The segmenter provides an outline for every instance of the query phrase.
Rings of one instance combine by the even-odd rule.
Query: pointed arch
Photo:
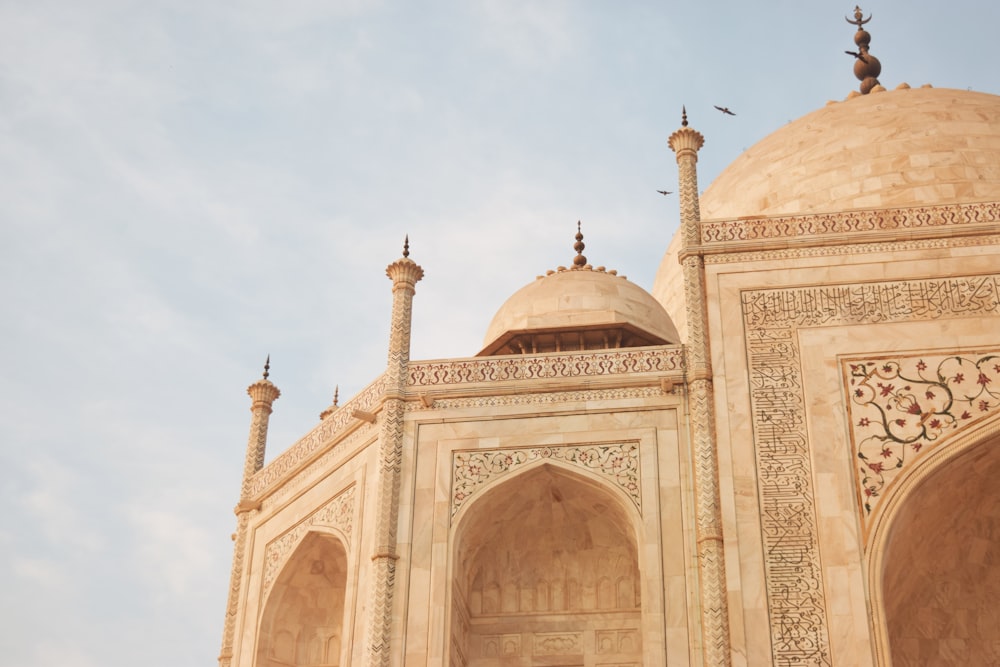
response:
[[[347,585],[348,561],[344,542],[330,531],[311,530],[304,535],[276,578],[264,605],[258,634],[255,667],[297,667],[314,666],[334,667],[342,664],[345,598]]]
[[[450,590],[452,664],[501,665],[488,654],[487,647],[502,646],[498,660],[536,655],[578,657],[595,632],[609,624],[626,629],[641,627],[639,541],[642,520],[634,503],[614,485],[581,469],[550,460],[527,466],[484,487],[456,514],[453,529]],[[629,646],[627,654],[612,654],[606,657],[624,662],[642,661],[641,642]],[[617,594],[619,589],[637,592],[632,596]],[[468,627],[456,621],[463,618],[472,619]]]
[[[897,485],[876,524],[869,543],[868,578],[879,664],[928,664],[942,659],[964,664],[1000,664],[1000,612],[994,604],[1000,593],[1000,484],[1000,414],[961,434],[925,460]]]

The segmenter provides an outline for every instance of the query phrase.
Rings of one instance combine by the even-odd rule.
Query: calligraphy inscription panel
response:
[[[824,588],[819,550],[812,468],[805,416],[806,407],[797,330],[804,327],[871,324],[971,317],[1000,314],[1000,274],[927,280],[891,281],[846,285],[742,291],[741,300],[747,354],[762,536],[765,555],[765,575],[774,665],[831,665]]]

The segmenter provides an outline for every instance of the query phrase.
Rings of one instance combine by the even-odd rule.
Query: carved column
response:
[[[234,633],[238,605],[241,593],[248,524],[250,513],[258,508],[250,499],[251,480],[254,474],[263,467],[269,419],[273,403],[280,395],[280,390],[268,380],[269,358],[262,379],[249,386],[247,392],[252,398],[251,412],[252,416],[247,448],[239,503],[235,510],[238,519],[237,530],[234,536],[235,543],[222,647],[218,660],[220,667],[229,667],[232,659]]]
[[[376,548],[372,557],[373,563],[372,601],[370,615],[368,647],[368,663],[370,667],[389,667],[391,654],[392,612],[397,554],[396,543],[401,470],[405,387],[410,347],[412,304],[416,284],[423,276],[423,269],[408,258],[408,240],[402,258],[388,265],[386,274],[393,282],[393,304],[386,379],[386,390],[381,417],[379,440],[379,463],[375,517]]]
[[[696,527],[704,664],[715,667],[731,665],[727,594],[721,516],[710,343],[707,330],[707,312],[703,257],[700,248],[700,216],[697,177],[697,153],[705,141],[702,135],[688,127],[685,112],[681,128],[669,137],[669,145],[676,154],[679,171],[679,184],[682,244],[680,256],[684,280],[688,333],[685,357],[693,445]]]

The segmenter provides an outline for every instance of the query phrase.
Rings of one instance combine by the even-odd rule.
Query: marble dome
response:
[[[902,87],[893,91],[884,91],[833,102],[775,131],[740,155],[705,190],[700,200],[701,220],[757,216],[794,215],[862,209],[905,207],[1000,199],[1000,96],[964,90]]]
[[[628,347],[679,342],[677,330],[664,308],[644,289],[613,272],[587,265],[551,272],[515,292],[500,308],[489,325],[480,356],[486,355]]]

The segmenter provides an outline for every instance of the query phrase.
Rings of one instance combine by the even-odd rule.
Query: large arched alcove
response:
[[[333,667],[341,664],[341,649],[343,645],[344,604],[347,575],[347,556],[342,543],[333,536],[311,532],[301,542],[279,575],[267,600],[262,618],[255,663],[257,667]]]
[[[635,528],[623,501],[596,481],[549,463],[526,471],[487,491],[465,511],[456,528],[452,580],[451,663],[453,667],[526,667],[538,665],[638,664],[642,662],[640,576]]]
[[[937,466],[909,491],[888,527],[882,559],[881,599],[889,650],[894,667],[913,665],[1000,665],[1000,473],[1000,436],[994,435]]]

